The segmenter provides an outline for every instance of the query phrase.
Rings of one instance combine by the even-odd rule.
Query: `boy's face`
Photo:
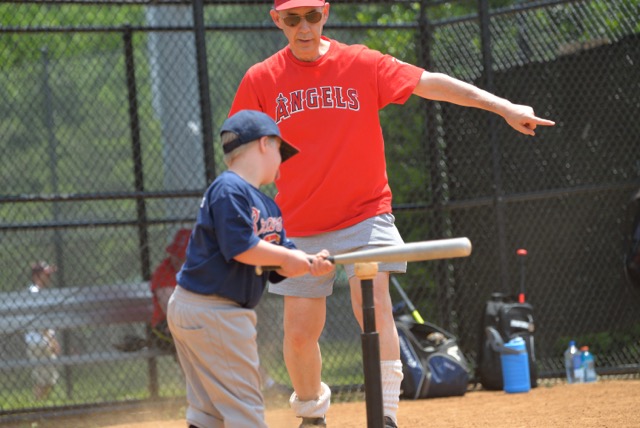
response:
[[[280,149],[282,141],[279,137],[274,136],[268,137],[267,144],[267,148],[268,164],[269,172],[268,176],[270,181],[264,184],[269,184],[273,182],[279,178],[280,173],[279,168],[281,164],[282,160]]]

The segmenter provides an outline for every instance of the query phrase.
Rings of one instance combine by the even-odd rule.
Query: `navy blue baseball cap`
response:
[[[273,119],[263,112],[252,110],[241,110],[225,120],[221,128],[220,135],[226,132],[231,132],[237,135],[236,139],[223,144],[223,151],[226,155],[241,145],[246,144],[265,136],[278,136],[282,141],[280,148],[281,157],[283,162],[299,152],[297,148],[284,140],[277,125]]]

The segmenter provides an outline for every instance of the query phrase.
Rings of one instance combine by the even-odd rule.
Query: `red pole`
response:
[[[516,254],[520,257],[521,265],[521,275],[520,292],[518,296],[518,303],[525,303],[525,258],[528,254],[526,249],[521,248],[516,251]]]

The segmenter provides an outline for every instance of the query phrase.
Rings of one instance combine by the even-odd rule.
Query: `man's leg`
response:
[[[318,342],[324,326],[326,315],[326,298],[312,298],[284,296],[284,338],[283,349],[285,362],[293,387],[295,391],[291,401],[292,407],[298,417],[323,417],[328,408],[330,391],[321,382],[322,359]]]
[[[52,387],[51,385],[36,385],[34,388],[34,395],[37,401],[38,400],[45,400],[49,395],[51,391]]]
[[[269,289],[271,293],[285,296],[285,331],[284,348],[285,360],[295,391],[291,403],[297,415],[309,415],[308,408],[315,409],[314,414],[324,415],[318,409],[324,406],[328,409],[330,392],[327,386],[321,382],[321,367],[322,363],[318,341],[324,325],[326,316],[326,299],[331,293],[335,279],[335,273],[319,277],[313,277],[309,275],[288,279],[276,284],[270,284]],[[394,224],[395,218],[389,213],[370,218],[347,228],[310,237],[292,238],[297,247],[308,253],[313,254],[325,248],[332,254],[340,254],[363,249],[400,244],[404,242]],[[377,278],[374,285],[376,304],[380,309],[377,315],[377,329],[380,335],[383,361],[381,365],[383,385],[383,397],[393,397],[385,400],[385,414],[395,417],[400,391],[400,384],[402,377],[402,367],[399,357],[399,346],[388,288],[388,274],[384,273]],[[379,264],[382,272],[406,272],[406,262]],[[357,297],[354,311],[360,322],[362,317],[361,298]],[[354,277],[354,265],[344,265],[348,277]],[[359,281],[356,292],[360,294]]]
[[[389,291],[389,272],[379,272],[374,279],[374,301],[376,330],[379,336],[381,365],[381,374],[383,398],[384,414],[395,421],[399,402],[400,390],[400,385],[403,378],[398,336],[393,315],[393,307]],[[363,328],[362,296],[360,279],[352,276],[349,280],[352,304],[354,314],[362,330]]]

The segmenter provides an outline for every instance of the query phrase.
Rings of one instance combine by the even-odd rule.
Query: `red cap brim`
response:
[[[321,7],[325,5],[325,0],[274,0],[274,9],[278,11],[290,9],[300,7]]]

